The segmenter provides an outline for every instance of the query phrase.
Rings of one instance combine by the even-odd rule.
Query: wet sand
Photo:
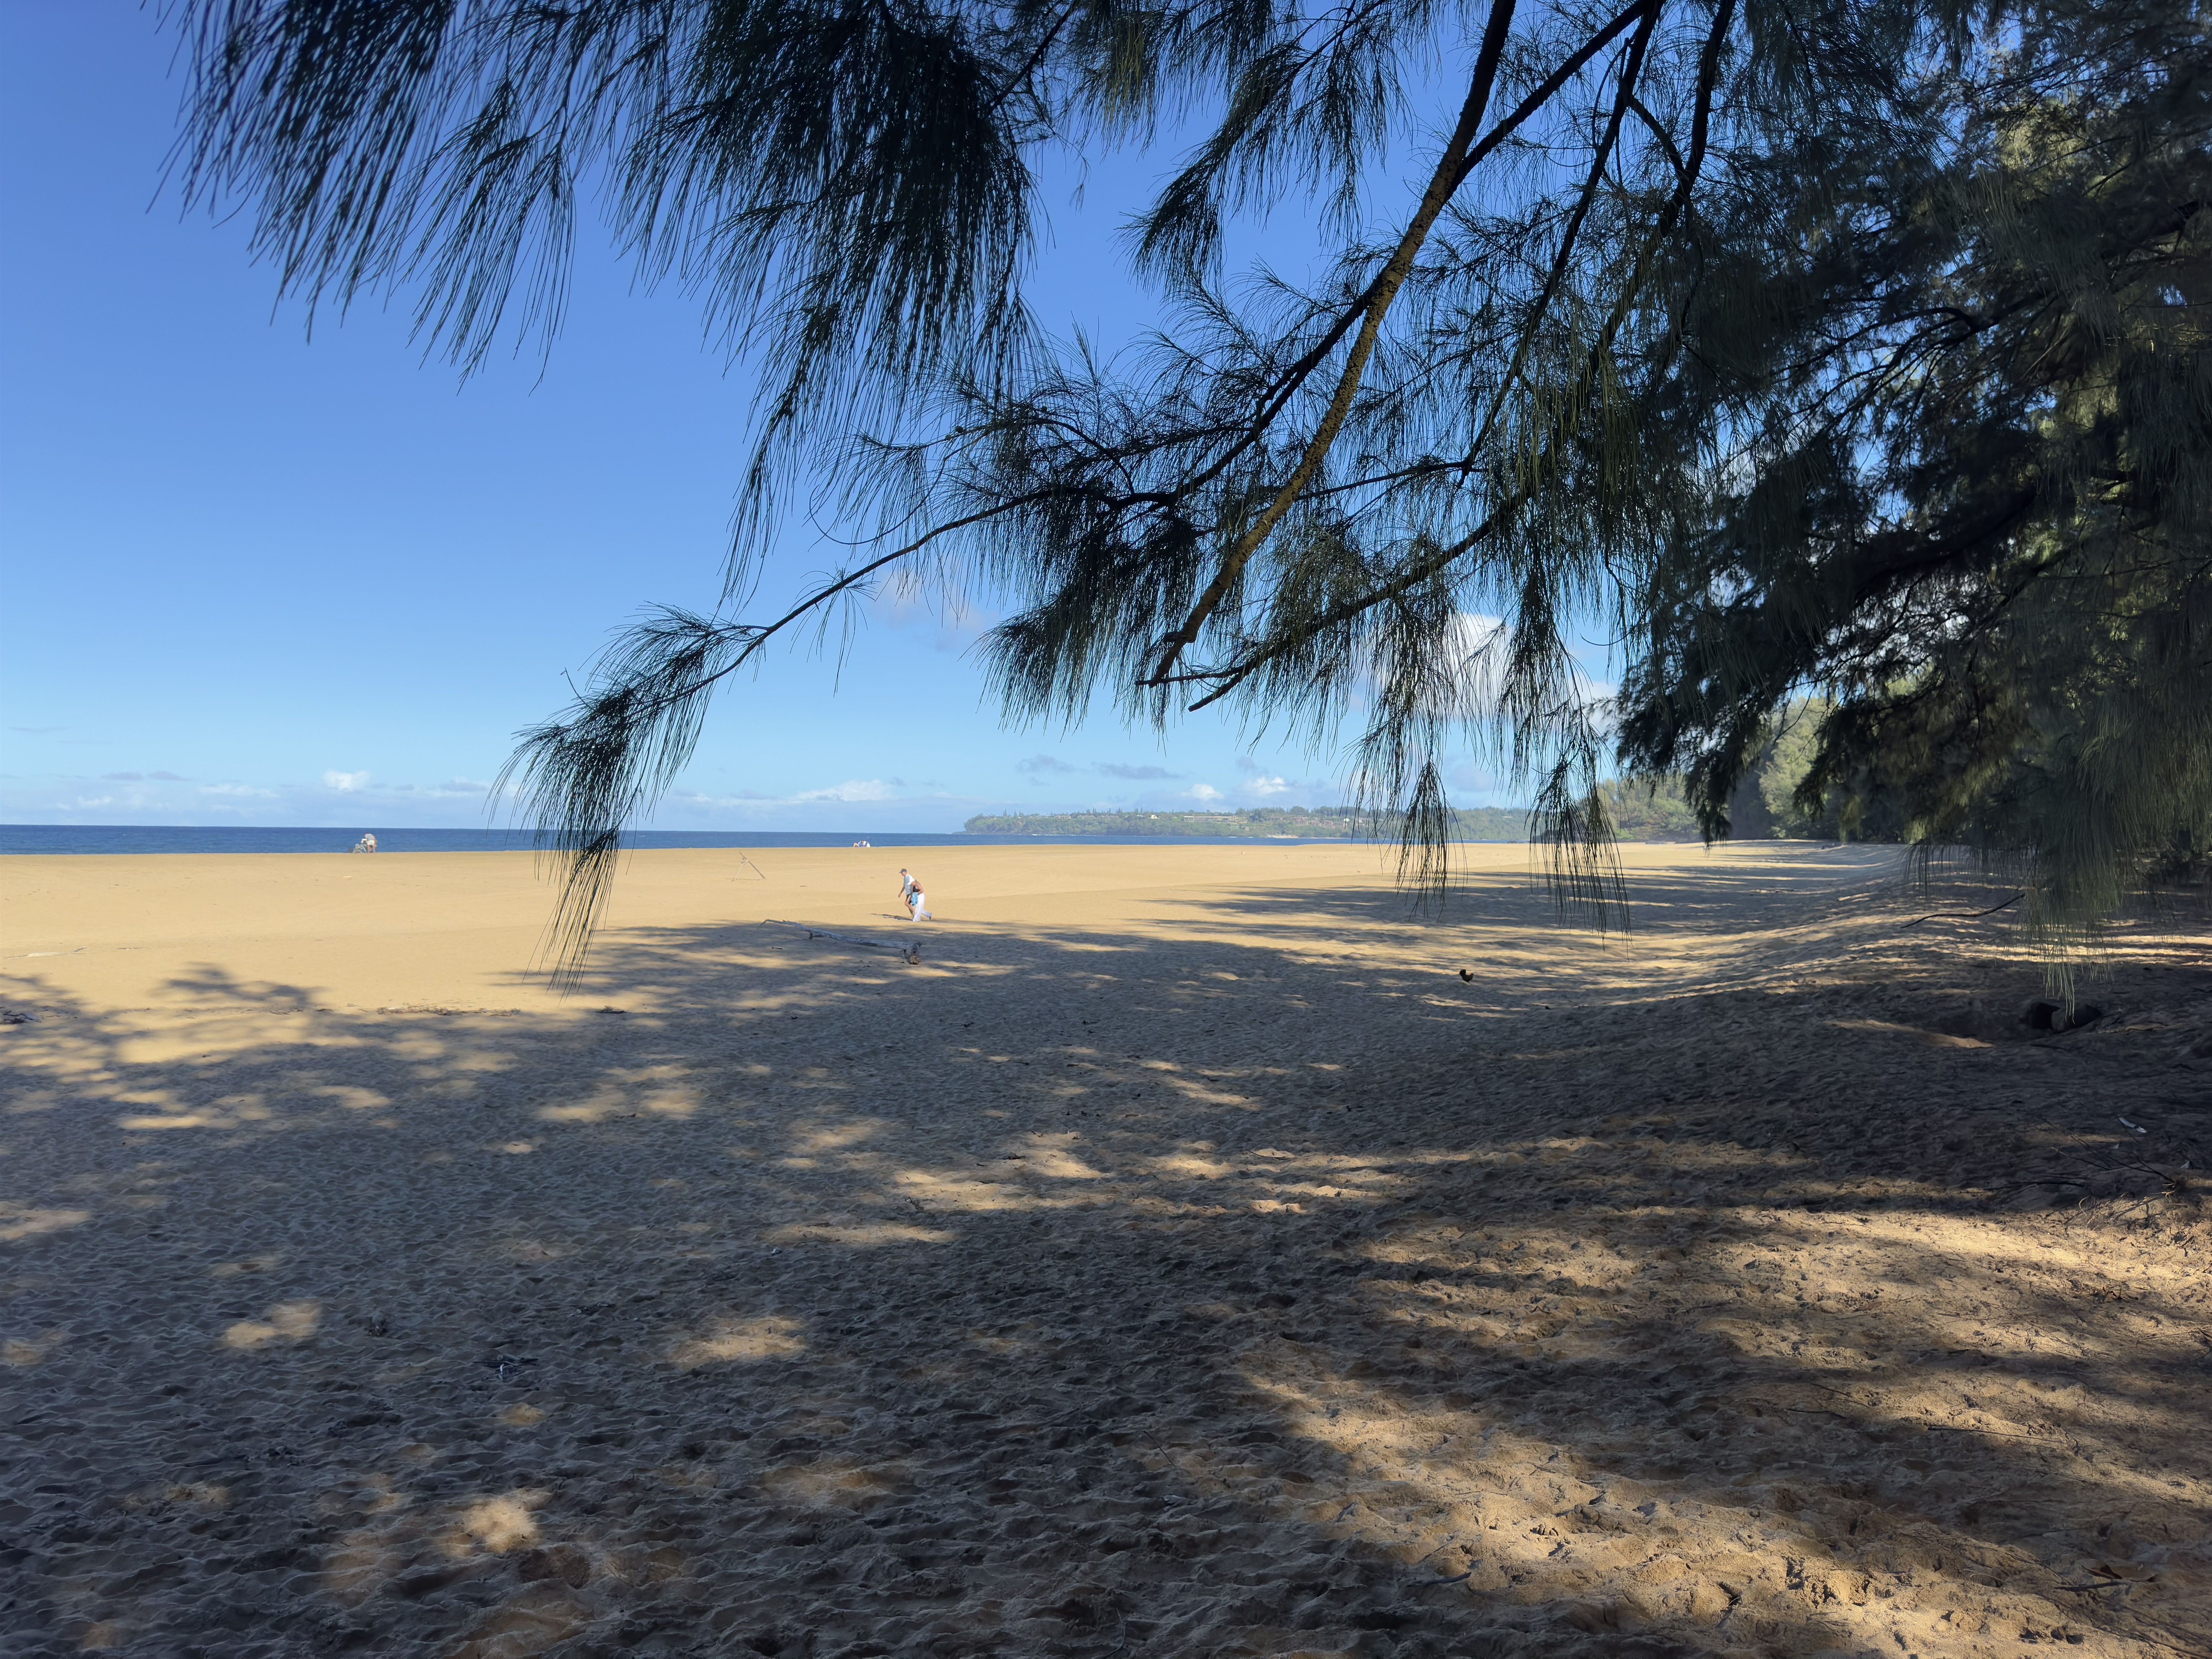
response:
[[[562,999],[527,971],[549,903],[525,856],[8,858],[0,971],[5,1091],[0,1097],[0,1652],[235,1656],[1950,1656],[2212,1654],[2212,1281],[2198,1190],[2212,1145],[2212,964],[2198,924],[2124,933],[2085,1031],[2033,1035],[2014,1017],[2039,981],[2003,916],[1905,923],[2002,895],[1905,893],[1883,852],[1783,844],[1630,849],[1637,933],[1607,943],[1557,927],[1519,848],[1468,848],[1474,872],[1441,918],[1414,918],[1366,849],[1300,847],[672,852],[635,855],[585,986]],[[890,915],[900,862],[921,869],[939,922]],[[761,923],[771,916],[896,945],[919,940],[921,962]]]

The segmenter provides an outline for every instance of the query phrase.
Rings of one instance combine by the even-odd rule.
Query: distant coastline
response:
[[[1043,836],[1142,841],[1158,839],[1292,839],[1322,841],[1395,840],[1394,822],[1353,808],[1295,806],[1188,811],[1091,811],[1059,813],[985,814],[969,818],[964,828],[971,834]],[[1454,812],[1454,840],[1504,842],[1526,839],[1528,817],[1525,809],[1480,808]]]
[[[1295,843],[1395,842],[1396,822],[1345,806],[1285,806],[1217,811],[1103,811],[976,815],[958,831],[634,830],[623,837],[629,850],[848,848],[864,842],[878,848],[1052,844],[1208,844],[1228,841]],[[363,832],[374,832],[381,854],[531,851],[531,831],[521,828],[409,828],[368,817],[334,826],[0,825],[0,854],[346,854]],[[1647,789],[1615,783],[1603,787],[1616,832],[1626,842],[1677,842],[1699,839],[1698,826],[1674,788]],[[1520,842],[1528,839],[1528,810],[1516,807],[1478,807],[1452,812],[1450,839],[1465,842]]]
[[[1396,840],[1395,819],[1348,807],[1284,806],[1188,811],[1087,811],[1073,812],[979,815],[966,821],[970,833],[1038,835],[1142,841],[1160,837],[1183,839]],[[1623,841],[1677,842],[1700,840],[1698,826],[1674,787],[1654,790],[1614,782],[1602,787],[1615,831]],[[1480,807],[1454,810],[1449,839],[1467,842],[1509,842],[1528,839],[1530,810],[1525,807]]]

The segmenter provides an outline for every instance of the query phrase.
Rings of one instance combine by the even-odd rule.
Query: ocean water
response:
[[[0,825],[0,854],[249,854],[347,853],[367,830],[376,834],[380,854],[529,850],[532,843],[527,831],[492,829],[405,829],[367,823],[346,829],[223,826]],[[702,832],[640,830],[624,837],[631,849],[822,848],[849,847],[864,840],[875,848],[995,845],[1207,845],[1253,840],[1255,845],[1339,844],[1343,838],[1306,840],[1216,836],[1067,836],[902,832]]]

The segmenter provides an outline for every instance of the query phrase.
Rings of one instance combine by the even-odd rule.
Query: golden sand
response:
[[[2038,980],[1998,917],[1904,924],[1964,900],[1907,895],[1882,853],[1785,845],[1631,850],[1638,932],[1607,943],[1555,926],[1517,848],[1469,849],[1475,872],[1441,919],[1413,917],[1368,849],[1305,847],[669,852],[634,856],[585,988],[563,1000],[527,970],[550,902],[525,856],[8,858],[0,999],[36,1022],[0,1026],[0,1359],[10,1451],[0,1463],[0,1652],[181,1656],[1989,1656],[2212,1653],[2212,1285],[2195,1183],[2212,1146],[2212,981],[2202,933],[2124,936],[2091,1029],[2035,1038],[2014,1017]],[[938,923],[893,914],[898,864],[922,870]],[[920,943],[920,963],[847,942]]]

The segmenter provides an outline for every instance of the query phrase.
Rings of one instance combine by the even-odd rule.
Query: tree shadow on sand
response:
[[[2206,1116],[2168,1029],[2212,988],[2173,951],[2142,951],[2135,1025],[2028,1042],[1954,1033],[2022,972],[1897,944],[1878,919],[1822,912],[1718,996],[1669,992],[1689,957],[1591,956],[1585,971],[1503,958],[1534,897],[1501,888],[1403,967],[1340,947],[1403,921],[1344,895],[1232,894],[1188,909],[1175,936],[948,929],[921,969],[721,927],[611,939],[574,1018],[317,1012],[313,988],[238,986],[206,969],[189,1043],[15,982],[43,1022],[9,1030],[6,1351],[21,1455],[0,1479],[1,1618],[22,1653],[854,1656],[1989,1654],[2046,1642],[2112,1655],[2205,1651],[2208,1351],[2196,1195]],[[1449,969],[1486,939],[1501,949],[1474,986]]]

